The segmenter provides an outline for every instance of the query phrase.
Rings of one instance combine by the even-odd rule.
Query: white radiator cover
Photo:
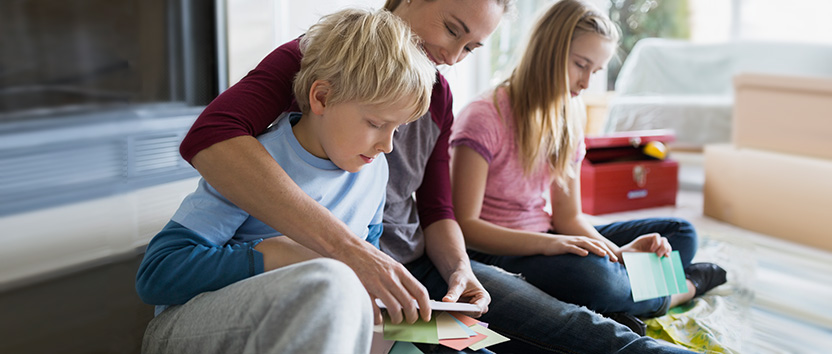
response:
[[[0,217],[0,239],[4,240],[0,251],[0,291],[50,278],[88,267],[103,264],[142,252],[150,240],[169,220],[178,207],[184,197],[195,190],[199,178],[191,178],[158,185],[104,198]]]

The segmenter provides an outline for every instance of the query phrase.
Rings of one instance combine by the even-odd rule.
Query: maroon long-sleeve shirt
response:
[[[418,120],[401,127],[394,137],[393,151],[387,155],[390,171],[384,215],[384,231],[380,240],[381,249],[402,263],[410,262],[424,254],[424,238],[422,229],[439,220],[454,218],[451,197],[448,145],[453,120],[452,97],[447,81],[437,71],[437,80],[434,85],[428,113]],[[180,154],[189,162],[200,151],[214,144],[234,137],[248,135],[255,136],[263,132],[283,111],[298,110],[293,98],[292,81],[299,69],[302,56],[297,39],[276,48],[240,81],[214,99],[199,116],[180,146]]]

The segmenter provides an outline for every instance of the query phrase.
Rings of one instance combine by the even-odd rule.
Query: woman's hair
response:
[[[592,32],[617,43],[620,36],[619,28],[605,15],[584,0],[560,0],[541,15],[532,29],[524,53],[509,78],[499,85],[506,88],[509,97],[515,125],[515,138],[521,163],[527,175],[532,173],[540,163],[540,159],[546,157],[554,179],[563,186],[566,178],[576,175],[572,161],[579,145],[583,122],[576,110],[583,108],[570,105],[570,88],[568,78],[569,57],[572,40],[580,34]]]
[[[307,113],[309,109],[309,94],[313,83],[317,80],[329,81],[331,89],[327,97],[327,104],[335,104],[348,101],[356,101],[366,104],[410,103],[413,113],[408,122],[415,120],[427,112],[436,75],[436,68],[420,47],[409,26],[396,16],[385,10],[371,12],[366,10],[346,9],[326,16],[310,28],[301,39],[300,49],[303,54],[300,69],[293,82],[294,95],[301,110]]]
[[[498,4],[503,6],[504,13],[510,13],[514,6],[515,0],[492,0],[497,2]],[[408,0],[386,0],[385,2],[384,9],[392,12],[404,1]],[[436,1],[434,0],[416,0],[419,1]]]

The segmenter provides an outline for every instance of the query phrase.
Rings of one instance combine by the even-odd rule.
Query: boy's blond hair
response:
[[[309,92],[316,79],[329,82],[331,90],[327,96],[326,104],[335,104],[348,101],[355,101],[365,104],[408,104],[413,113],[406,122],[414,121],[426,113],[429,107],[431,91],[436,77],[436,69],[418,44],[408,25],[390,12],[383,10],[373,12],[365,10],[347,9],[326,16],[310,28],[301,39],[300,49],[303,54],[300,70],[295,78],[293,85],[295,98],[303,113],[307,113],[309,109]]]

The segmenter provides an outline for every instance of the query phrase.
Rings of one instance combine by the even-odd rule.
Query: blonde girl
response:
[[[668,308],[685,302],[725,281],[725,271],[713,264],[691,264],[697,245],[697,236],[691,224],[683,220],[668,218],[629,221],[600,226],[592,226],[581,212],[580,181],[580,163],[585,154],[580,95],[588,86],[590,77],[604,67],[612,57],[619,39],[619,31],[608,17],[583,0],[561,0],[545,11],[534,26],[522,57],[508,79],[482,98],[471,103],[460,113],[452,134],[452,188],[456,217],[462,229],[472,259],[523,275],[526,280],[557,299],[585,306],[619,320],[639,332],[639,320],[629,315],[654,316],[664,314]],[[688,276],[689,293],[637,302],[633,302],[626,270],[621,262],[621,252],[652,252],[666,257],[673,250],[679,251]],[[545,211],[546,202],[542,195],[549,192],[552,213]]]

